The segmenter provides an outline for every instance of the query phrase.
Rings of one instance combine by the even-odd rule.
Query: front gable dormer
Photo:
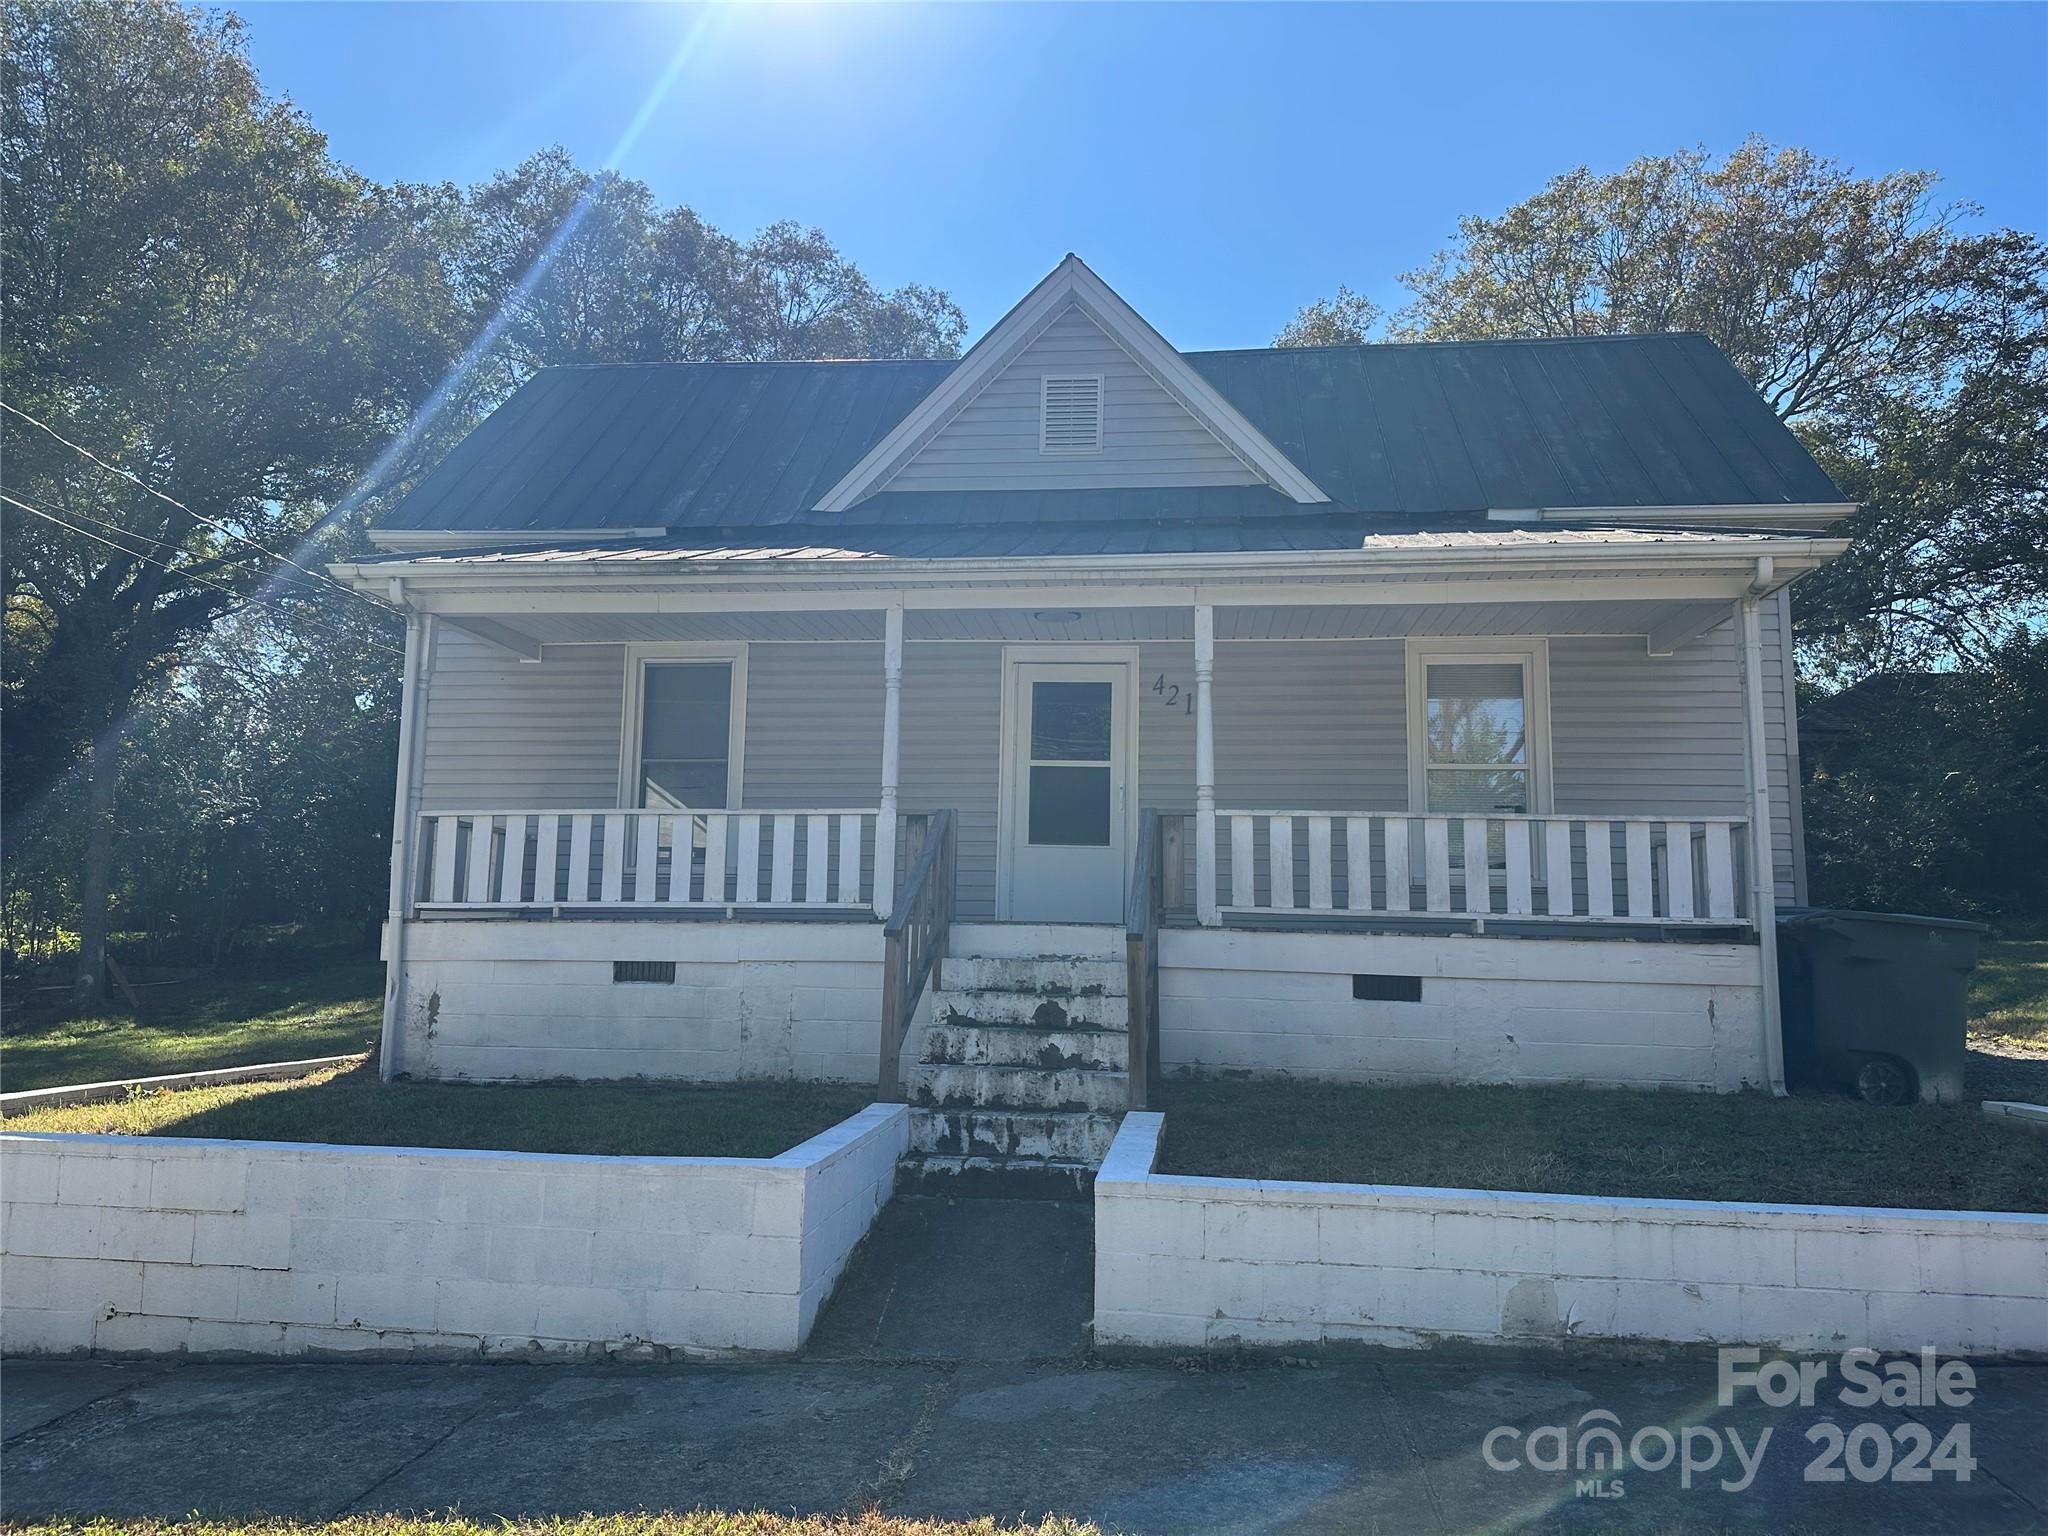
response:
[[[1077,257],[1069,256],[964,357],[960,365],[847,473],[816,505],[820,512],[842,511],[877,491],[1065,490],[1266,485],[1300,503],[1326,502],[1325,494]]]

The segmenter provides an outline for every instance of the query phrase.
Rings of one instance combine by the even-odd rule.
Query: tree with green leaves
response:
[[[8,821],[44,802],[64,775],[82,771],[89,785],[80,891],[80,1003],[97,1001],[103,965],[119,756],[136,701],[225,615],[256,603],[304,601],[326,582],[265,552],[299,546],[439,375],[456,345],[454,287],[439,257],[459,231],[459,203],[447,190],[377,187],[333,164],[320,136],[296,110],[261,93],[232,15],[200,16],[163,2],[8,0],[9,46],[0,85],[0,177],[4,177],[5,340],[0,355],[9,522],[5,556]]]
[[[2036,614],[2048,577],[2048,432],[2048,253],[2036,237],[2010,230],[1971,232],[1972,207],[1939,199],[1937,177],[1919,170],[1866,178],[1812,152],[1751,140],[1720,160],[1698,150],[1642,158],[1611,174],[1575,168],[1500,215],[1462,218],[1455,242],[1403,279],[1414,299],[1392,318],[1394,339],[1462,339],[1699,330],[1714,339],[1862,510],[1848,525],[1852,554],[1798,589],[1801,639],[1812,664],[1844,677],[1900,665],[1980,659]],[[1278,342],[1364,339],[1370,324],[1345,324],[1356,297],[1343,291],[1304,310]]]

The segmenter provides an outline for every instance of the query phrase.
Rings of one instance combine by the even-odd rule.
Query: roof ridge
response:
[[[1367,342],[1285,346],[1192,349],[1182,354],[1191,358],[1296,353],[1352,353],[1395,348],[1445,348],[1581,344],[1612,342],[1638,342],[1679,338],[1700,338],[1712,342],[1712,338],[1700,330],[1679,330],[1673,331],[1610,333],[1568,336],[1496,337],[1461,339],[1426,339],[1388,338]]]

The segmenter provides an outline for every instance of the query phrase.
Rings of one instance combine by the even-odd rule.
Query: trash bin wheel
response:
[[[1886,1056],[1872,1056],[1864,1059],[1857,1068],[1855,1085],[1858,1095],[1869,1104],[1888,1107],[1903,1105],[1912,1102],[1917,1095],[1912,1072],[1898,1059]]]

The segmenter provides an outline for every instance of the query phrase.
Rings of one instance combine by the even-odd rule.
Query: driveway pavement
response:
[[[62,1512],[174,1516],[192,1512],[326,1517],[345,1511],[430,1511],[456,1505],[478,1517],[709,1506],[1019,1518],[1058,1512],[1137,1532],[1450,1532],[1475,1530],[2014,1532],[2048,1528],[2048,1367],[1983,1366],[1973,1402],[1962,1408],[1844,1408],[1824,1386],[1815,1408],[1716,1407],[1716,1364],[1696,1356],[1637,1363],[1491,1351],[1455,1356],[1390,1352],[1296,1363],[1198,1360],[1104,1363],[1087,1355],[1074,1296],[1087,1241],[1087,1209],[902,1201],[890,1208],[801,1361],[654,1366],[449,1363],[9,1361],[0,1372],[0,1512],[13,1519]],[[1680,1466],[1625,1472],[1620,1498],[1574,1492],[1578,1474],[1533,1469],[1526,1434],[1601,1409],[1615,1414],[1625,1436],[1662,1425],[1704,1461],[1710,1436],[1723,1461],[1683,1488]],[[1810,1425],[1877,1425],[1862,1441],[1866,1470],[1879,1451],[1966,1420],[1976,1467],[1967,1480],[1806,1482]],[[1739,1472],[1725,1436],[1732,1428],[1749,1456],[1768,1430],[1755,1479],[1741,1492],[1718,1486]]]

